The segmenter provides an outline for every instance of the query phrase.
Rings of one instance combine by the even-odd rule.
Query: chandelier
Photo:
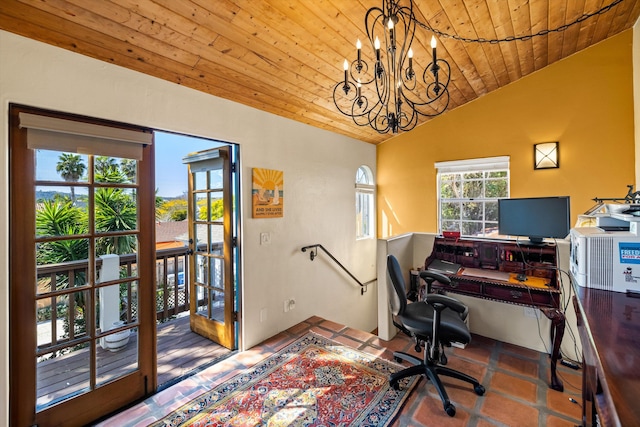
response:
[[[343,114],[352,118],[355,124],[362,126],[370,126],[380,133],[408,131],[416,126],[419,116],[434,117],[444,112],[449,103],[450,66],[446,60],[436,58],[436,37],[431,37],[431,62],[424,68],[422,74],[414,65],[414,52],[412,48],[416,25],[412,0],[382,0],[382,7],[371,7],[365,15],[365,24],[368,40],[376,57],[371,66],[362,56],[362,42],[358,39],[356,44],[357,56],[351,63],[344,61],[344,80],[337,83],[333,91],[333,100],[338,110]],[[420,43],[415,43],[418,51]]]

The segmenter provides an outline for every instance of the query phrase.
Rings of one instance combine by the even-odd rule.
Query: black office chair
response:
[[[402,352],[394,352],[394,359],[399,362],[405,360],[415,365],[390,375],[390,384],[395,390],[399,389],[399,381],[403,378],[416,375],[423,375],[434,384],[441,398],[444,409],[449,416],[453,417],[457,411],[451,402],[438,375],[444,375],[466,381],[474,386],[474,392],[481,397],[485,392],[485,388],[473,377],[443,366],[447,361],[444,351],[444,346],[450,346],[453,341],[465,344],[471,342],[471,334],[464,321],[469,311],[465,305],[449,296],[430,293],[430,285],[436,280],[447,285],[451,280],[440,273],[429,271],[421,271],[420,275],[427,283],[427,293],[424,301],[408,303],[405,291],[405,283],[399,263],[393,255],[389,255],[387,261],[388,272],[395,292],[390,295],[392,312],[394,316],[394,324],[416,340],[416,351],[420,352],[424,345],[424,354],[423,359]]]

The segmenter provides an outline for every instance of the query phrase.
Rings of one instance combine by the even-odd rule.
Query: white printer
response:
[[[629,231],[607,231],[599,227],[583,227],[571,229],[570,234],[571,241],[570,256],[570,272],[573,279],[579,286],[619,292],[640,292],[640,240],[638,222],[640,218],[629,215],[612,215],[629,222]]]

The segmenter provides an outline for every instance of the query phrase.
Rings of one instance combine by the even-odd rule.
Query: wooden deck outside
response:
[[[158,383],[160,387],[171,384],[186,375],[229,355],[231,351],[205,338],[190,331],[188,315],[157,325],[157,355]],[[37,370],[37,402],[40,409],[72,395],[81,393],[88,387],[89,349],[83,349],[66,355],[39,363]],[[112,352],[97,347],[97,379],[99,383],[105,383],[135,369],[137,365],[137,336],[134,332],[130,337],[129,342],[122,351]]]

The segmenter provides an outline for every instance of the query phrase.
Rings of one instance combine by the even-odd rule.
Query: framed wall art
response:
[[[283,171],[259,168],[252,168],[252,218],[278,218],[283,217],[284,197]]]

